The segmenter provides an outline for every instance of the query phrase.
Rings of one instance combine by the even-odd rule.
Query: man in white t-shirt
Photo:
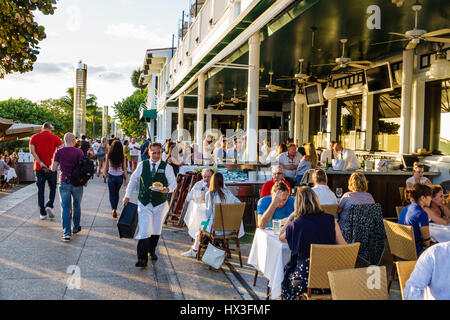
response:
[[[321,205],[339,204],[335,195],[330,189],[327,184],[327,177],[326,172],[322,169],[316,169],[313,174],[313,180],[314,186],[312,189],[318,197],[320,206]]]
[[[290,184],[293,188],[295,186],[295,182],[296,170],[302,158],[301,154],[297,151],[297,147],[293,142],[287,146],[289,150],[280,154],[277,159],[280,165],[284,170],[284,174],[285,178]]]
[[[140,145],[137,143],[136,138],[132,137],[131,142],[128,146],[130,150],[130,166],[133,173],[136,168],[138,161],[140,150]]]

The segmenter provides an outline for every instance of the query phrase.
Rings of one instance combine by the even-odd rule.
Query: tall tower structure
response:
[[[108,132],[108,106],[104,106],[103,108],[102,125],[102,137],[108,137],[109,133]]]
[[[73,125],[73,134],[78,137],[86,133],[86,103],[87,81],[87,65],[82,63],[81,59],[75,72],[74,100]]]

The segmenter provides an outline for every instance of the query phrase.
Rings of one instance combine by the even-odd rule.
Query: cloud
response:
[[[73,65],[74,64],[65,62],[55,63],[40,62],[36,62],[34,65],[33,70],[33,74],[52,74],[66,72],[73,70]]]
[[[125,77],[126,76],[122,73],[118,72],[104,72],[98,74],[98,77],[104,80],[111,81],[119,80],[123,80]]]
[[[149,30],[146,25],[138,24],[140,25],[125,23],[120,23],[118,24],[109,24],[106,29],[106,34],[121,38],[132,38],[140,40],[144,40],[149,41],[150,45],[156,47],[161,47],[168,46],[168,43],[172,40],[169,34],[165,35],[161,35],[161,31],[159,29]]]

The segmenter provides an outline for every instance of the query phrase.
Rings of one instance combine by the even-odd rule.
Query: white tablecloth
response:
[[[450,225],[445,226],[443,225],[439,225],[434,223],[430,223],[429,225],[430,233],[431,237],[437,241],[440,242],[445,242],[450,241]]]
[[[265,230],[257,228],[249,256],[248,263],[253,266],[259,271],[263,273],[265,278],[269,279],[269,286],[271,290],[271,298],[274,299],[281,295],[281,286],[284,276],[284,266],[290,261],[290,250],[287,243],[283,243],[278,239],[278,235],[275,235],[272,230],[265,229]]]
[[[194,200],[190,201],[185,215],[184,220],[188,229],[188,233],[194,240],[199,230],[203,229],[202,222],[207,220],[206,213],[206,207],[205,203],[196,203]],[[245,235],[245,232],[242,220],[238,236],[240,238]]]

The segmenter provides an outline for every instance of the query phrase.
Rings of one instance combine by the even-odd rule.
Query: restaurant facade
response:
[[[154,110],[152,118],[148,118],[150,135],[162,143],[168,138],[193,142],[200,148],[207,134],[234,136],[240,131],[246,141],[245,164],[257,164],[262,144],[268,140],[272,149],[289,137],[299,145],[312,141],[317,149],[327,148],[330,141],[340,141],[344,147],[354,150],[359,158],[370,164],[363,169],[369,174],[372,188],[380,188],[379,193],[387,193],[382,184],[393,180],[392,190],[397,189],[411,173],[398,170],[398,164],[406,168],[411,158],[427,164],[427,175],[436,184],[450,179],[450,105],[449,96],[450,74],[450,31],[447,18],[449,7],[445,0],[426,1],[356,0],[333,1],[329,0],[207,0],[191,2],[183,14],[176,44],[173,38],[173,48],[147,50],[141,80],[150,89],[147,109]],[[376,170],[381,160],[386,164],[384,170]]]

